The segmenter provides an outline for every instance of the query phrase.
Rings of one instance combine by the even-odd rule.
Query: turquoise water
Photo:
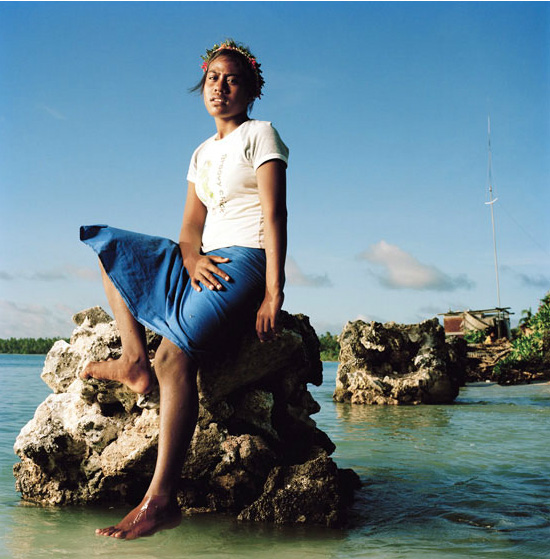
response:
[[[337,364],[325,363],[325,384],[311,390],[323,409],[314,418],[338,446],[333,457],[341,467],[352,467],[364,481],[352,511],[352,524],[347,530],[331,530],[315,527],[282,527],[239,523],[229,518],[205,516],[185,518],[179,528],[128,543],[95,536],[92,529],[116,522],[127,511],[92,507],[56,509],[24,505],[15,491],[11,465],[17,460],[12,449],[15,437],[50,390],[39,378],[44,356],[0,356],[0,557],[9,559],[125,557],[134,559],[167,558],[264,559],[333,559],[356,558],[388,559],[475,558],[519,559],[550,558],[550,385],[544,384],[502,388],[492,384],[470,385],[462,390],[454,406],[356,407],[331,401]]]

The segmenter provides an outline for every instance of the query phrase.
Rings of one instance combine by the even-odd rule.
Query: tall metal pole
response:
[[[488,178],[489,200],[486,204],[490,206],[491,212],[492,232],[493,236],[494,262],[496,281],[497,298],[498,318],[498,322],[499,338],[500,336],[500,312],[501,304],[500,297],[499,274],[497,248],[494,209],[494,204],[499,198],[493,198],[492,163],[492,154],[490,132],[491,134],[490,121],[490,116],[488,116]]]

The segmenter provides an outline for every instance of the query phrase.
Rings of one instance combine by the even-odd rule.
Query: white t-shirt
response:
[[[264,248],[264,234],[263,219],[256,176],[256,170],[264,163],[273,159],[279,159],[287,163],[289,150],[269,121],[247,120],[221,140],[216,140],[214,136],[202,143],[195,151],[192,157],[187,177],[188,181],[194,183],[197,195],[207,208],[207,215],[202,238],[202,248],[203,252],[231,246],[241,246],[255,248]]]

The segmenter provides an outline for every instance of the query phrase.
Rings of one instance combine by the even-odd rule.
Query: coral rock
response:
[[[186,512],[228,512],[247,520],[268,520],[279,523],[308,522],[337,527],[345,522],[347,508],[356,478],[341,472],[329,456],[335,448],[328,436],[319,430],[311,416],[320,409],[307,389],[308,382],[319,386],[323,379],[318,340],[306,316],[283,314],[283,329],[277,340],[262,345],[252,331],[240,337],[223,358],[212,357],[199,371],[199,419],[181,474],[178,502]],[[158,439],[159,411],[158,387],[148,396],[139,396],[117,383],[80,379],[79,375],[88,360],[116,359],[121,355],[120,338],[115,324],[103,310],[97,307],[75,315],[76,328],[69,343],[57,342],[47,356],[42,377],[54,392],[37,409],[34,417],[22,430],[15,443],[15,451],[22,461],[14,466],[17,488],[25,500],[52,505],[112,502],[134,504],[140,501],[154,469]],[[161,339],[148,331],[148,348],[154,371],[154,353]]]
[[[466,348],[455,344],[447,344],[444,331],[436,318],[419,324],[403,325],[392,323],[383,324],[374,322],[368,324],[362,321],[348,322],[340,337],[341,350],[334,397],[336,401],[357,404],[431,404],[452,402],[458,394],[459,388],[464,383],[463,372],[466,367]]]

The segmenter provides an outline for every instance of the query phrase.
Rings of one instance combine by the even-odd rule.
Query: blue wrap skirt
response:
[[[80,227],[80,239],[97,253],[107,274],[122,297],[131,313],[138,322],[169,340],[188,354],[192,359],[197,360],[207,352],[215,351],[226,337],[240,326],[251,321],[264,295],[265,287],[265,250],[236,246],[211,251],[207,254],[229,258],[230,262],[217,264],[232,280],[228,282],[218,277],[223,286],[222,290],[211,290],[204,288],[199,292],[193,289],[183,262],[179,245],[169,239],[136,233],[103,225],[93,225]]]

